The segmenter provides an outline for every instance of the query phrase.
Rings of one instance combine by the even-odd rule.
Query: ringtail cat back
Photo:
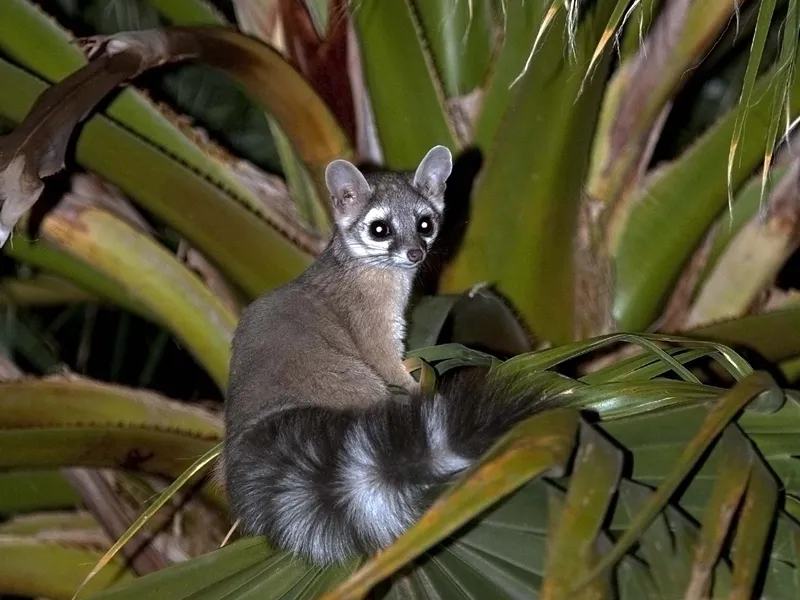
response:
[[[226,438],[223,459],[223,475],[232,510],[247,533],[267,535],[271,542],[321,565],[371,553],[389,544],[417,520],[446,483],[478,459],[498,437],[519,420],[531,414],[535,401],[528,395],[513,395],[502,385],[465,372],[445,379],[433,397],[424,397],[403,364],[407,305],[415,275],[441,230],[446,182],[452,170],[452,157],[447,147],[432,147],[414,173],[364,173],[343,159],[329,163],[325,175],[336,226],[331,240],[314,264],[296,279],[256,300],[245,310],[235,332],[225,412]]]

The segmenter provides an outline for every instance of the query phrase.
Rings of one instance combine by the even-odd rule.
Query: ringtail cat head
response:
[[[381,172],[364,174],[348,161],[340,159],[330,162],[325,173],[326,184],[330,193],[337,230],[344,247],[351,257],[363,260],[376,267],[415,269],[423,262],[438,234],[442,220],[446,182],[452,170],[452,155],[445,146],[435,146],[425,156],[414,173]]]

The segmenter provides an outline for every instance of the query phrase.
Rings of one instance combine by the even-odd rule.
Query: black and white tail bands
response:
[[[412,525],[425,511],[447,482],[474,462],[514,424],[535,412],[537,397],[534,393],[514,394],[504,383],[487,383],[485,376],[466,371],[447,378],[433,398],[379,403],[365,410],[344,410],[315,406],[286,409],[264,418],[236,438],[228,441],[225,474],[228,489],[237,491],[231,495],[232,508],[247,533],[266,535],[274,544],[322,564],[342,561],[357,555],[368,555],[390,543]]]

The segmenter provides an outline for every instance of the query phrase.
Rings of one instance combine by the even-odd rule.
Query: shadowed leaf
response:
[[[769,554],[766,550],[778,504],[778,486],[774,478],[761,460],[755,459],[753,464],[746,494],[742,506],[732,550],[733,588],[729,597],[732,600],[744,600],[752,598],[762,566]]]
[[[55,467],[107,467],[141,471],[158,475],[177,477],[191,464],[191,459],[201,455],[212,447],[216,438],[198,437],[181,432],[164,431],[156,427],[127,427],[123,424],[98,423],[90,425],[77,425],[61,427],[34,427],[7,429],[0,429],[0,469],[47,469]],[[209,498],[224,506],[216,491],[209,489]]]
[[[654,170],[635,192],[630,215],[618,245],[616,259],[616,285],[614,310],[620,329],[645,329],[656,319],[681,269],[727,202],[726,157],[736,113],[732,110],[720,119],[677,159]],[[758,80],[753,94],[754,103],[750,108],[738,159],[734,165],[733,182],[736,187],[745,181],[763,158],[763,140],[767,133],[779,73],[773,68]],[[790,88],[789,102],[796,114],[800,95],[800,78],[795,77]],[[692,202],[684,202],[688,194],[693,198]]]
[[[80,544],[80,534],[85,534],[85,544],[100,547],[109,542],[100,530],[97,522],[91,514],[81,510],[77,511],[49,511],[29,514],[12,518],[0,524],[0,535],[30,535],[40,540],[59,541],[67,541],[71,538]]]
[[[248,293],[254,296],[297,275],[307,264],[314,252],[302,240],[285,237],[204,176],[193,171],[132,133],[103,116],[97,115],[88,120],[79,138],[76,153],[78,161],[120,187],[161,222],[172,227],[198,248]],[[45,89],[43,84],[32,76],[0,59],[0,77],[15,89],[15,93],[0,104],[0,113],[14,120],[22,118],[35,97]],[[141,178],[139,170],[130,169],[130,164],[142,165],[149,175]],[[265,270],[264,256],[271,257],[270,268]],[[10,244],[3,249],[14,251]],[[73,269],[62,267],[67,274]]]
[[[221,12],[210,2],[202,0],[147,0],[148,4],[154,8],[161,14],[173,22],[179,22],[184,25],[206,25],[210,23],[217,24],[223,24],[225,20]]]
[[[207,452],[222,436],[222,425],[219,419],[200,409],[166,399],[155,393],[95,382],[74,376],[41,379],[27,379],[0,384],[0,469],[46,469],[54,467],[112,467],[178,477],[194,458]],[[219,503],[219,492],[209,487],[210,499]]]
[[[280,161],[286,184],[296,205],[306,221],[314,226],[318,232],[326,231],[330,224],[329,206],[320,199],[326,197],[322,191],[315,187],[307,168],[293,147],[291,141],[278,122],[271,115],[266,115],[267,120]],[[237,22],[242,32],[255,37],[271,45],[286,56],[294,49],[294,31],[287,31],[282,20],[283,2],[279,1],[266,4],[248,0],[235,3]],[[340,77],[339,84],[347,84],[349,94],[349,79],[346,72],[344,77]],[[330,75],[335,77],[339,71],[338,64]],[[295,63],[301,70],[304,65]],[[349,104],[352,113],[352,103]]]
[[[125,288],[104,273],[85,263],[47,239],[40,239],[34,242],[20,235],[4,247],[3,252],[21,263],[42,269],[47,272],[62,275],[81,288],[122,308],[153,322],[158,321],[150,311],[130,297]]]
[[[436,345],[439,339],[443,327],[460,296],[456,295],[448,295],[440,296],[425,296],[416,303],[411,314],[406,343],[409,351]]]
[[[629,527],[616,542],[614,547],[587,576],[583,577],[573,589],[577,590],[621,559],[635,541],[640,532],[652,522],[702,455],[716,440],[719,435],[740,410],[758,396],[776,386],[773,381],[766,373],[756,372],[744,379],[722,397],[710,410],[700,429],[687,446],[667,476],[642,510],[635,515]]]
[[[800,306],[790,306],[789,307],[765,313],[717,323],[685,332],[684,335],[697,339],[712,340],[731,345],[738,344],[755,350],[764,356],[767,360],[777,362],[800,354],[800,339],[796,336],[786,335],[786,331],[796,331],[800,324]]]
[[[323,171],[329,161],[335,158],[352,157],[352,152],[348,139],[327,107],[300,74],[273,49],[255,39],[225,27],[172,27],[161,30],[171,40],[191,40],[185,43],[198,52],[198,59],[222,69],[239,81],[254,98],[264,104],[265,108],[277,119],[292,141],[296,150],[311,170],[320,189],[324,190]],[[118,36],[131,34],[118,34],[103,39],[105,44],[114,43]],[[136,35],[148,35],[149,30]]]
[[[220,148],[208,143],[162,106],[158,106],[144,93],[130,87],[121,91],[109,104],[107,111],[109,117],[175,157],[182,163],[203,174],[225,189],[232,190],[241,201],[253,207],[260,202],[229,172],[229,157],[219,156]],[[0,45],[5,53],[21,65],[53,84],[86,65],[87,60],[73,36],[59,25],[57,21],[43,11],[41,5],[27,0],[8,0],[0,3]],[[167,1],[176,10],[186,9],[184,0]]]
[[[97,301],[97,298],[87,291],[58,276],[46,274],[41,274],[28,278],[5,278],[0,281],[0,306],[54,306],[79,302]]]
[[[407,347],[412,350],[446,342],[458,343],[471,348],[478,348],[496,354],[510,356],[530,351],[532,347],[530,336],[507,303],[490,289],[475,289],[460,295],[447,295],[425,296],[417,302],[410,317],[409,330],[407,336]]]
[[[490,355],[466,347],[460,344],[451,343],[428,347],[421,348],[408,352],[408,357],[416,357],[435,365],[440,376],[444,371],[440,368],[442,363],[450,363],[454,361],[460,361],[463,366],[469,365],[476,366],[490,366],[496,359]]]
[[[541,591],[541,598],[564,598],[569,596],[576,569],[586,571],[596,563],[596,543],[615,494],[622,469],[622,453],[595,430],[584,424],[580,433],[580,444],[574,460],[565,502],[552,516],[548,548],[547,570]],[[610,581],[596,582],[598,588],[586,593],[586,598],[610,597]]]
[[[704,515],[699,541],[695,554],[690,582],[686,590],[686,598],[706,597],[710,589],[713,570],[723,550],[723,546],[747,487],[750,476],[750,466],[753,461],[753,453],[748,442],[737,427],[729,426],[724,430],[717,452],[720,456],[715,485]]]
[[[238,202],[263,216],[276,228],[282,231],[290,224],[270,202],[265,200],[260,190],[253,191],[237,172],[236,158],[206,138],[203,133],[188,126],[179,116],[162,106],[157,107],[143,93],[131,89],[123,91],[108,107],[107,114],[117,122],[159,148],[164,149],[181,164],[209,179],[214,185],[227,191]],[[228,51],[214,47],[209,53],[208,62],[226,70],[226,64],[233,64],[229,71],[250,93],[253,98],[266,103],[268,109],[294,133],[306,131],[310,136],[305,141],[291,140],[305,148],[312,145],[324,146],[331,138],[345,139],[324,104],[305,80],[276,51],[231,29],[228,33],[234,38],[232,46],[241,45]],[[86,59],[74,45],[74,38],[36,5],[25,0],[9,0],[0,4],[0,46],[17,61],[52,82],[58,81],[84,65]],[[218,25],[224,23],[217,11],[211,10],[202,0],[179,0],[175,2],[160,2],[159,9],[169,13],[168,17],[185,16],[187,24]],[[284,123],[288,119],[307,120],[307,111],[319,116],[309,125],[323,125],[324,129],[304,129],[303,123]],[[345,146],[340,154],[345,155],[350,152]]]
[[[295,600],[318,598],[323,590],[328,589],[333,581],[341,579],[347,571],[341,568],[333,568],[323,571],[273,551],[261,538],[251,538],[235,542],[217,551],[171,567],[128,584],[115,586],[99,594],[90,597],[94,600],[134,600],[162,598],[166,600],[199,600],[203,598],[233,597],[251,600]]]
[[[684,515],[672,507],[668,507],[639,535],[639,553],[649,566],[648,572],[656,589],[655,598],[682,598],[691,569],[692,554],[691,547],[696,541],[696,530]],[[630,522],[637,513],[643,509],[654,493],[644,486],[628,481],[622,481],[615,517]]]

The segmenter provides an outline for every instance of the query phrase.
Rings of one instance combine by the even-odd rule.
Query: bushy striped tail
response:
[[[434,397],[381,403],[364,410],[339,410],[322,407],[290,408],[260,420],[248,432],[225,445],[225,479],[232,510],[249,534],[264,534],[273,544],[322,564],[343,561],[357,555],[369,555],[392,542],[422,515],[446,483],[473,463],[506,431],[536,410],[538,396],[531,392],[517,395],[501,382],[488,383],[484,371],[464,371],[445,378]]]

